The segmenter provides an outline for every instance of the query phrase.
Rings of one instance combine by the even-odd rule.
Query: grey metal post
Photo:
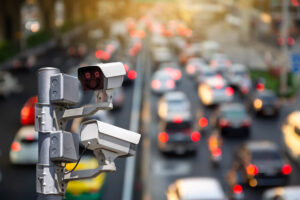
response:
[[[38,195],[37,199],[46,200],[61,200],[62,198],[57,188],[55,180],[55,171],[57,168],[54,163],[50,159],[49,152],[50,140],[50,136],[51,132],[56,130],[53,121],[53,108],[50,102],[50,86],[55,83],[50,83],[50,78],[52,75],[60,73],[60,69],[49,67],[41,68],[38,72],[38,102],[36,106],[35,117],[35,128],[39,133],[39,137],[38,146],[39,150],[38,161],[36,168],[36,188]]]

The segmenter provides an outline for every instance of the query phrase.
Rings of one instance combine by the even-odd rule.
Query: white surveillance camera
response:
[[[82,143],[89,149],[94,151],[97,150],[106,150],[113,153],[117,157],[126,157],[135,155],[136,149],[136,145],[139,143],[141,135],[137,133],[117,127],[100,121],[94,120],[83,122],[80,134],[80,138]]]
[[[113,89],[119,87],[121,87],[123,82],[124,76],[126,73],[124,66],[121,62],[113,62],[115,63],[100,64],[96,64],[91,66],[87,66],[81,67],[78,70],[78,78],[80,81],[84,90],[106,90]]]

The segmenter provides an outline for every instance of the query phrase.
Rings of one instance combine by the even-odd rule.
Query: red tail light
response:
[[[225,91],[225,94],[228,96],[233,96],[234,94],[234,89],[230,87],[227,87]]]
[[[34,107],[36,102],[37,104],[38,100],[37,96],[34,96],[29,99],[24,106],[21,111],[21,124],[25,125],[34,124],[35,111]]]
[[[175,87],[175,84],[173,80],[168,80],[166,83],[167,88],[170,88],[171,89]]]
[[[174,117],[173,119],[173,123],[178,123],[176,124],[181,123],[182,123],[183,119],[180,117]]]
[[[222,150],[220,148],[216,148],[212,150],[212,155],[216,157],[223,155],[222,154]]]
[[[277,40],[278,43],[281,47],[284,43],[284,41],[282,37],[279,37]]]
[[[258,91],[264,91],[265,87],[263,83],[257,83],[256,88]]]
[[[201,118],[200,118],[198,123],[200,127],[204,128],[207,127],[208,123],[208,122],[207,118],[203,117]]]
[[[181,76],[181,71],[179,70],[174,70],[174,79],[178,81],[179,79],[180,81],[182,74]]]
[[[13,142],[11,146],[11,149],[15,152],[17,152],[21,150],[21,146],[19,142]]]
[[[242,121],[242,126],[245,127],[249,127],[251,124],[251,120],[247,119]]]
[[[135,70],[130,70],[127,74],[127,75],[130,80],[134,80],[137,76],[137,74]]]
[[[292,171],[292,167],[288,164],[284,164],[286,165],[283,165],[281,170],[282,174],[287,175],[289,175]]]
[[[158,137],[160,142],[165,143],[169,140],[169,137],[167,133],[166,132],[162,132],[158,134],[160,135]]]
[[[159,89],[161,86],[161,82],[158,80],[153,80],[151,83],[152,88],[155,89]]]
[[[111,53],[111,51],[112,53],[115,49],[114,45],[110,44],[109,43],[106,47],[106,51]]]
[[[198,132],[193,132],[191,135],[191,140],[194,142],[198,142],[200,140],[201,136],[202,135]]]
[[[253,164],[249,164],[251,165],[248,165],[246,171],[247,169],[247,174],[250,175],[254,176],[258,174],[259,171],[258,170],[257,166]]]
[[[98,50],[95,52],[95,56],[97,59],[101,59],[102,57],[103,50],[102,52],[102,50]]]
[[[292,37],[288,37],[287,42],[289,46],[293,46],[295,43],[295,39]]]
[[[249,88],[247,87],[242,87],[241,91],[242,91],[243,94],[247,94],[249,92]]]
[[[219,124],[221,128],[230,127],[231,125],[231,124],[228,120],[224,119],[220,119]]]
[[[34,136],[32,135],[28,135],[24,138],[28,141],[33,141],[34,140]]]
[[[241,185],[235,185],[233,188],[233,193],[236,194],[241,194],[243,191],[243,189]]]
[[[191,65],[188,65],[186,70],[188,74],[192,74],[195,73],[195,66]]]

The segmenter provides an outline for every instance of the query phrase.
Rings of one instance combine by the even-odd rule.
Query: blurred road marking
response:
[[[153,168],[154,172],[154,174],[161,176],[175,176],[186,175],[190,173],[191,171],[191,164],[189,163],[184,162],[180,161],[172,162],[166,162],[160,161],[155,163]]]
[[[130,129],[132,131],[137,132],[139,131],[139,127],[141,106],[142,97],[143,81],[143,77],[144,71],[143,67],[144,65],[143,61],[145,60],[145,54],[143,50],[138,56],[137,59],[137,74],[140,74],[139,75],[134,83],[134,85],[132,107],[129,130]],[[131,157],[126,159],[124,181],[123,187],[122,200],[132,200],[133,194],[132,196],[134,184],[135,170],[135,169],[136,156]]]

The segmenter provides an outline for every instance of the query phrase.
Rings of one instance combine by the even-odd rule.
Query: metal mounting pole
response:
[[[62,200],[62,195],[61,191],[58,191],[57,183],[55,181],[55,170],[61,169],[55,165],[50,159],[49,146],[50,148],[50,136],[52,132],[56,130],[53,118],[53,108],[50,102],[50,88],[51,84],[56,84],[50,82],[50,78],[52,75],[60,73],[60,69],[49,67],[41,68],[38,72],[38,102],[35,109],[35,130],[39,132],[38,147],[39,151],[38,158],[38,162],[36,168],[36,190],[38,194],[37,199],[44,200]]]

